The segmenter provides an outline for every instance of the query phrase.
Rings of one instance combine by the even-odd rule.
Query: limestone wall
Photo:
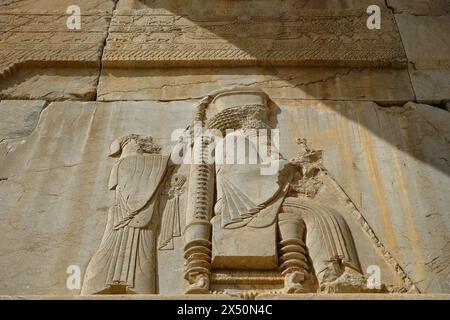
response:
[[[280,151],[286,159],[296,158],[301,151],[297,139],[306,139],[310,149],[323,151],[322,163],[328,180],[317,199],[323,204],[333,205],[343,216],[354,238],[362,270],[374,265],[379,266],[383,282],[394,291],[417,293],[450,293],[450,196],[450,116],[448,108],[450,93],[450,8],[446,1],[308,1],[231,1],[45,0],[0,1],[0,267],[0,295],[80,295],[81,288],[70,290],[67,286],[67,267],[77,265],[83,276],[103,237],[109,209],[114,202],[114,192],[107,188],[111,170],[117,159],[108,157],[110,144],[117,138],[133,133],[152,136],[164,153],[169,154],[176,142],[170,139],[173,130],[186,128],[193,121],[197,102],[210,92],[238,86],[248,90],[261,90],[269,96],[270,121],[280,132]],[[173,250],[157,250],[157,294],[182,295],[189,285],[184,278],[183,237],[174,237]],[[367,7],[374,4],[381,6],[381,30],[367,30]],[[68,5],[78,5],[81,10],[81,30],[67,30]],[[180,195],[180,226],[185,227],[189,195],[187,191]],[[189,178],[189,165],[181,165],[173,169]]]

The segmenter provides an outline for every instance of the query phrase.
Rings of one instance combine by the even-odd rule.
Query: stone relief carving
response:
[[[162,213],[161,232],[160,230],[158,249],[161,250],[174,250],[173,237],[181,237],[180,215],[180,196],[185,190],[185,186],[187,177],[181,174],[173,174],[167,182],[162,194],[167,197],[166,205]]]
[[[399,285],[398,292],[444,293],[450,289],[446,282],[446,209],[450,206],[441,192],[449,183],[445,104],[449,96],[439,84],[449,80],[443,21],[450,12],[427,0],[421,5],[403,4],[402,0],[382,5],[383,28],[380,32],[367,30],[365,5],[352,1],[269,3],[251,0],[183,6],[180,1],[83,1],[83,28],[76,33],[67,29],[66,4],[51,0],[34,4],[29,1],[5,0],[1,6],[2,41],[0,53],[0,97],[17,120],[2,126],[15,134],[25,127],[34,133],[26,138],[1,143],[2,162],[1,187],[3,229],[2,294],[75,294],[79,289],[66,288],[65,269],[68,264],[79,265],[86,276],[82,294],[131,293],[179,294],[189,282],[188,293],[225,293],[250,298],[262,293],[341,292],[366,291],[364,274],[369,264],[379,264],[385,282]],[[117,140],[111,148],[119,152],[111,157],[97,151],[105,146],[102,138],[115,130],[158,131],[158,136],[190,121],[185,115],[189,102],[202,96],[214,87],[239,83],[247,88],[262,88],[280,105],[280,128],[293,128],[300,152],[289,150],[274,155],[273,162],[281,161],[278,175],[261,177],[258,164],[234,165],[201,163],[172,171],[160,148],[147,137],[129,136]],[[225,134],[229,128],[243,133],[250,145],[255,129],[276,127],[272,104],[261,92],[233,91],[208,95],[200,104],[196,120]],[[161,163],[163,172],[144,172],[145,182],[131,172],[132,160],[145,168]],[[31,104],[39,104],[33,128],[28,126]],[[441,50],[434,50],[418,41],[427,37],[440,44]],[[201,142],[200,156],[214,142],[205,137]],[[37,274],[45,264],[60,275]],[[20,228],[21,220],[27,220],[31,228]],[[184,260],[186,281],[180,275]],[[105,180],[111,175],[110,191]],[[142,203],[134,203],[132,197],[142,199]]]
[[[223,293],[250,298],[262,293],[353,292],[382,292],[386,287],[374,290],[367,288],[351,231],[344,218],[332,203],[322,203],[318,197],[325,184],[326,170],[322,164],[322,151],[310,150],[305,139],[296,140],[300,150],[297,158],[286,160],[272,141],[271,112],[266,94],[259,91],[232,91],[217,92],[206,97],[199,103],[194,121],[202,123],[202,129],[213,130],[222,137],[231,130],[245,142],[244,158],[234,163],[224,161],[231,149],[215,147],[215,160],[211,161],[210,147],[215,141],[214,137],[197,133],[195,126],[190,126],[186,131],[187,136],[194,137],[188,147],[196,161],[190,163],[189,178],[172,170],[167,170],[169,157],[161,154],[161,147],[155,144],[151,138],[133,134],[116,140],[111,145],[111,156],[120,156],[111,173],[109,188],[116,193],[114,205],[110,209],[106,229],[99,248],[89,264],[81,294],[139,293],[157,293],[156,257],[158,250],[174,250],[174,237],[183,235],[185,268],[184,276],[188,283],[187,294]],[[274,165],[278,168],[272,175],[261,174],[261,168]],[[187,190],[187,203],[180,207],[180,195]],[[257,154],[256,163],[249,157]]]
[[[276,65],[298,64],[317,65],[317,60],[322,65],[338,60],[341,64],[352,65],[356,61],[365,65],[383,65],[402,64],[405,60],[399,41],[399,35],[394,27],[395,21],[391,11],[383,11],[383,36],[376,39],[368,36],[366,25],[360,22],[366,20],[365,11],[359,10],[310,10],[300,6],[291,6],[290,10],[279,12],[279,6],[268,3],[261,8],[250,1],[235,3],[234,8],[220,9],[215,4],[203,3],[202,10],[197,12],[189,7],[169,8],[170,4],[166,3],[157,9],[151,6],[140,8],[139,15],[130,20],[130,10],[119,11],[115,14],[111,22],[112,29],[104,59],[109,64],[134,61],[158,66],[163,64],[196,66],[265,64]],[[143,33],[151,33],[155,36],[144,38],[139,36]],[[168,46],[165,42],[169,36],[175,40]],[[321,34],[321,37],[312,37],[311,34]],[[172,32],[173,28],[178,29],[177,33]],[[207,17],[202,11],[208,12]],[[270,11],[273,15],[266,15]]]
[[[191,205],[187,212],[187,223],[184,234],[185,241],[186,277],[191,286],[186,293],[207,293],[212,291],[231,294],[237,292],[242,296],[258,294],[258,292],[298,293],[311,292],[359,292],[367,290],[351,232],[345,220],[335,209],[313,200],[323,184],[320,174],[323,170],[321,163],[321,151],[311,151],[301,138],[298,142],[302,150],[298,157],[289,161],[276,151],[271,153],[270,162],[276,162],[279,166],[278,174],[269,176],[259,174],[262,164],[217,164],[202,163],[192,166],[189,192]],[[200,102],[196,119],[203,122],[208,129],[215,129],[224,134],[226,130],[237,130],[248,142],[250,148],[257,148],[251,142],[256,129],[270,129],[269,112],[266,95],[261,92],[237,92],[221,93],[205,98]],[[193,147],[194,151],[206,156],[210,139],[196,139]],[[214,105],[217,113],[206,120],[208,104]],[[274,151],[269,139],[263,139],[266,144],[264,149]]]
[[[156,214],[159,186],[166,172],[169,156],[161,155],[159,146],[154,143],[153,138],[132,134],[115,140],[112,144],[110,150],[110,156],[121,156],[112,169],[109,182],[109,189],[115,191],[115,202],[109,211],[107,225],[100,246],[88,265],[82,289],[82,294],[142,293],[156,293],[156,226],[154,221]]]

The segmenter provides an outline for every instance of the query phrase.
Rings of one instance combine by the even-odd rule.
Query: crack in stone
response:
[[[117,7],[119,0],[112,0],[114,1],[114,5],[111,12],[110,19],[108,23],[107,29],[105,37],[103,44],[102,51],[100,59],[100,68],[99,72],[98,77],[95,84],[95,95],[93,101],[98,101],[98,91],[99,85],[103,71],[104,67],[103,60],[104,55],[105,57],[106,48],[110,34],[112,25],[112,22],[114,18]]]

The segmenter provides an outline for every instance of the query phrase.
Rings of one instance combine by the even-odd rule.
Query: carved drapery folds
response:
[[[225,148],[226,152],[216,152],[215,163],[206,165],[199,185],[191,184],[190,201],[204,203],[203,209],[208,209],[202,223],[193,219],[191,224],[187,223],[186,252],[187,276],[193,270],[199,272],[186,277],[192,284],[188,293],[205,292],[239,293],[244,296],[250,292],[304,293],[321,291],[346,292],[367,290],[351,233],[347,223],[337,211],[314,200],[323,185],[323,168],[321,164],[322,151],[311,151],[304,140],[299,139],[300,155],[288,162],[277,150],[271,139],[270,111],[267,95],[257,91],[229,91],[210,96],[199,105],[199,118],[207,130],[217,130],[224,138],[225,144],[229,142],[230,131],[243,139],[246,152],[242,162],[230,163],[225,160],[230,149]],[[271,175],[262,175],[260,168],[276,163],[278,170]],[[258,154],[256,162],[248,157],[252,150]],[[197,217],[195,210],[187,211],[187,216]],[[197,230],[195,240],[191,237],[193,227]],[[239,151],[231,150],[233,158]],[[207,150],[194,145],[194,149]],[[210,207],[213,198],[215,208]],[[199,192],[204,192],[198,199]],[[193,247],[199,251],[194,253]]]
[[[305,139],[297,139],[299,153],[296,158],[287,161],[278,150],[269,99],[265,93],[258,91],[230,90],[209,95],[199,102],[193,123],[186,132],[190,138],[188,145],[192,161],[188,177],[167,169],[169,157],[161,154],[161,149],[148,137],[130,135],[115,141],[112,145],[111,155],[121,155],[112,170],[109,187],[116,192],[115,202],[111,208],[104,237],[87,270],[83,288],[83,294],[108,293],[157,293],[156,258],[159,251],[175,250],[174,238],[183,236],[184,277],[187,281],[185,294],[221,293],[250,297],[263,293],[350,292],[371,291],[367,287],[352,234],[346,221],[332,203],[322,203],[319,196],[330,178],[322,164],[322,151],[310,150]],[[180,205],[180,194],[187,192],[187,202]],[[204,134],[204,130],[214,130],[215,136]],[[277,168],[269,174],[263,173],[266,168]],[[243,144],[238,143],[229,148],[228,144],[240,140]],[[244,152],[235,149],[244,145]],[[219,137],[224,144],[217,144]]]
[[[160,184],[164,177],[169,157],[160,154],[161,148],[153,142],[153,138],[133,134],[118,139],[113,142],[110,149],[110,156],[121,156],[112,169],[109,182],[109,189],[115,191],[115,200],[114,205],[110,207],[106,228],[100,246],[88,265],[81,294],[142,293],[156,293],[156,240],[155,236],[156,230],[154,221]]]
[[[160,230],[158,249],[161,250],[173,250],[174,246],[173,239],[181,236],[180,211],[180,196],[184,191],[187,177],[181,174],[173,174],[167,182],[162,194],[167,197],[166,202],[166,206],[162,211],[161,232]]]

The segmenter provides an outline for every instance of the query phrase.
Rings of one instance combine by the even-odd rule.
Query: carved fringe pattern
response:
[[[417,288],[412,280],[397,261],[387,249],[379,239],[364,217],[360,212],[355,204],[351,199],[346,193],[344,189],[332,179],[331,180],[334,186],[336,191],[345,193],[350,202],[348,203],[351,207],[353,214],[372,243],[385,259],[386,261],[393,269],[399,276],[402,280],[404,284],[404,288],[407,292],[416,293],[420,293],[419,289]]]
[[[217,114],[213,117],[207,122],[207,129],[216,129],[221,131],[224,136],[227,129],[237,130],[238,129],[266,129],[270,128],[268,124],[265,123],[263,115],[265,114],[266,108],[264,105],[254,104],[256,105],[237,106],[228,108]]]
[[[94,68],[98,66],[98,52],[95,51],[77,50],[76,54],[72,57],[62,57],[63,54],[61,49],[49,49],[45,50],[41,49],[32,50],[28,50],[21,52],[17,50],[11,50],[8,52],[3,49],[1,53],[3,54],[0,58],[0,80],[6,80],[14,75],[19,71],[24,69],[36,67],[42,67],[42,65],[49,68],[57,68],[63,66],[76,68],[82,66],[83,68],[90,67]],[[47,55],[47,57],[39,57],[43,54]]]

